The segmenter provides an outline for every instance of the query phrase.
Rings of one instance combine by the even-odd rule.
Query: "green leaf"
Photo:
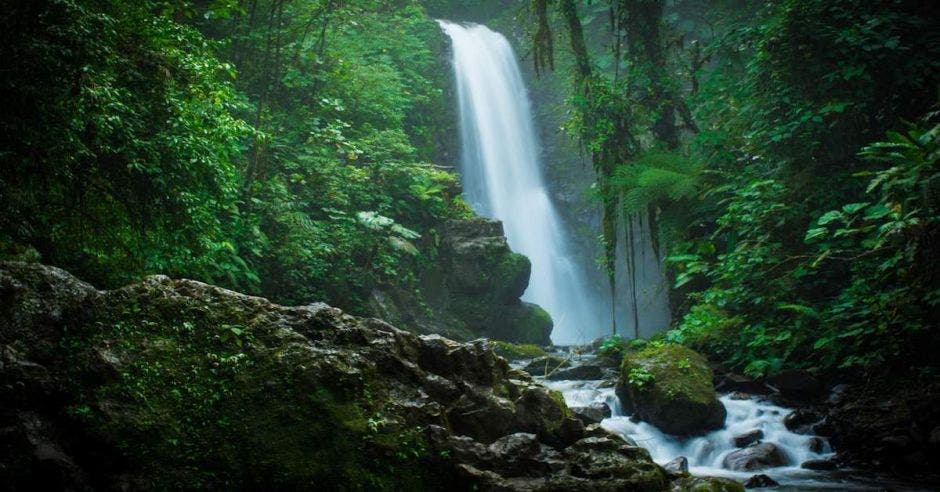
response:
[[[854,214],[859,211],[866,207],[871,203],[867,202],[860,202],[858,203],[853,203],[847,204],[842,207],[842,211],[848,214]]]

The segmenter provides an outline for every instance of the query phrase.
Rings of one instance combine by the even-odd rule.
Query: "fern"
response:
[[[692,196],[697,192],[702,183],[703,166],[700,161],[694,160],[678,153],[659,150],[655,150],[646,153],[634,160],[619,166],[615,172],[611,181],[614,190],[621,194],[624,210],[629,213],[638,212],[644,210],[654,203],[669,201],[675,202]]]

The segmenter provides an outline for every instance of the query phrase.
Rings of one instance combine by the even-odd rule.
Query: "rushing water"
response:
[[[554,343],[561,345],[583,343],[608,332],[609,321],[605,322],[604,315],[609,309],[609,304],[591,295],[585,270],[572,254],[566,232],[546,188],[539,164],[537,143],[528,96],[513,50],[503,36],[481,25],[462,24],[440,21],[441,28],[452,39],[454,68],[459,104],[459,123],[462,147],[461,172],[465,197],[477,213],[501,220],[511,249],[527,256],[533,265],[530,283],[522,299],[541,305],[551,316],[555,325],[551,338]]]
[[[808,460],[830,458],[833,453],[827,442],[819,453],[810,450],[810,441],[814,437],[794,433],[788,430],[783,423],[784,417],[791,411],[756,397],[740,400],[725,396],[720,398],[727,411],[724,428],[700,436],[682,439],[662,432],[654,426],[644,422],[633,422],[620,406],[613,388],[598,388],[599,381],[543,381],[546,386],[561,391],[569,407],[586,406],[595,402],[604,402],[612,409],[612,416],[602,421],[601,426],[608,430],[629,438],[648,451],[655,462],[664,464],[680,456],[687,457],[691,474],[703,476],[720,476],[742,481],[758,473],[766,474],[781,484],[776,490],[846,490],[865,491],[884,490],[887,485],[892,490],[916,491],[925,489],[918,486],[872,476],[856,471],[814,471],[800,468],[800,464]],[[788,458],[788,465],[749,472],[737,472],[726,469],[721,465],[725,456],[737,449],[732,442],[733,436],[755,429],[763,430],[764,436],[761,441],[775,444]]]

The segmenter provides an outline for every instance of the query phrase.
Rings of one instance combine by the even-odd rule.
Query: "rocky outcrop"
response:
[[[560,394],[536,384],[527,373],[512,369],[482,341],[464,345],[438,336],[417,336],[375,319],[356,318],[324,304],[287,307],[198,282],[157,276],[115,291],[99,291],[60,270],[36,264],[1,263],[0,272],[0,481],[9,490],[192,489],[387,490],[666,490],[675,487],[644,450],[595,426],[586,429],[565,405]]]
[[[727,411],[718,399],[713,384],[712,372],[703,356],[683,346],[668,344],[626,354],[616,392],[624,409],[638,418],[654,425],[664,432],[676,435],[692,435],[699,434],[722,427]]]
[[[500,221],[481,218],[451,220],[442,225],[440,243],[434,264],[425,269],[418,280],[420,295],[416,295],[414,290],[391,286],[375,289],[369,302],[373,314],[403,328],[422,334],[438,333],[459,340],[469,340],[484,337],[520,343],[549,344],[553,320],[541,307],[519,300],[528,285],[531,267],[527,257],[510,251]]]

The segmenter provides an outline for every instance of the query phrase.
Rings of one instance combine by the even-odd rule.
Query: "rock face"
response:
[[[691,435],[700,434],[722,426],[727,412],[717,397],[712,381],[712,372],[703,356],[683,346],[669,344],[664,346],[648,348],[625,356],[616,392],[625,410],[642,420],[649,422],[665,432],[676,435]]]
[[[505,237],[501,222],[483,218],[451,220],[442,225],[440,246],[434,265],[423,272],[417,281],[423,298],[417,298],[411,289],[388,287],[374,290],[370,302],[371,310],[374,315],[411,331],[424,334],[439,333],[458,340],[468,340],[485,337],[520,343],[550,344],[552,320],[543,309],[533,304],[522,302],[520,297],[528,286],[531,266],[527,257],[511,252]]]
[[[651,461],[647,452],[593,425],[589,433],[565,405],[560,394],[535,384],[525,372],[513,370],[482,341],[464,345],[438,336],[418,336],[374,319],[355,318],[322,303],[290,308],[198,282],[155,276],[116,291],[99,291],[60,270],[36,264],[0,263],[0,482],[12,490],[316,489],[421,490],[462,489],[493,490],[667,490],[670,486],[663,470]]]
[[[763,443],[734,451],[729,454],[724,458],[723,465],[727,469],[735,471],[752,471],[772,467],[783,466],[788,463],[788,458],[785,453],[772,443]]]

